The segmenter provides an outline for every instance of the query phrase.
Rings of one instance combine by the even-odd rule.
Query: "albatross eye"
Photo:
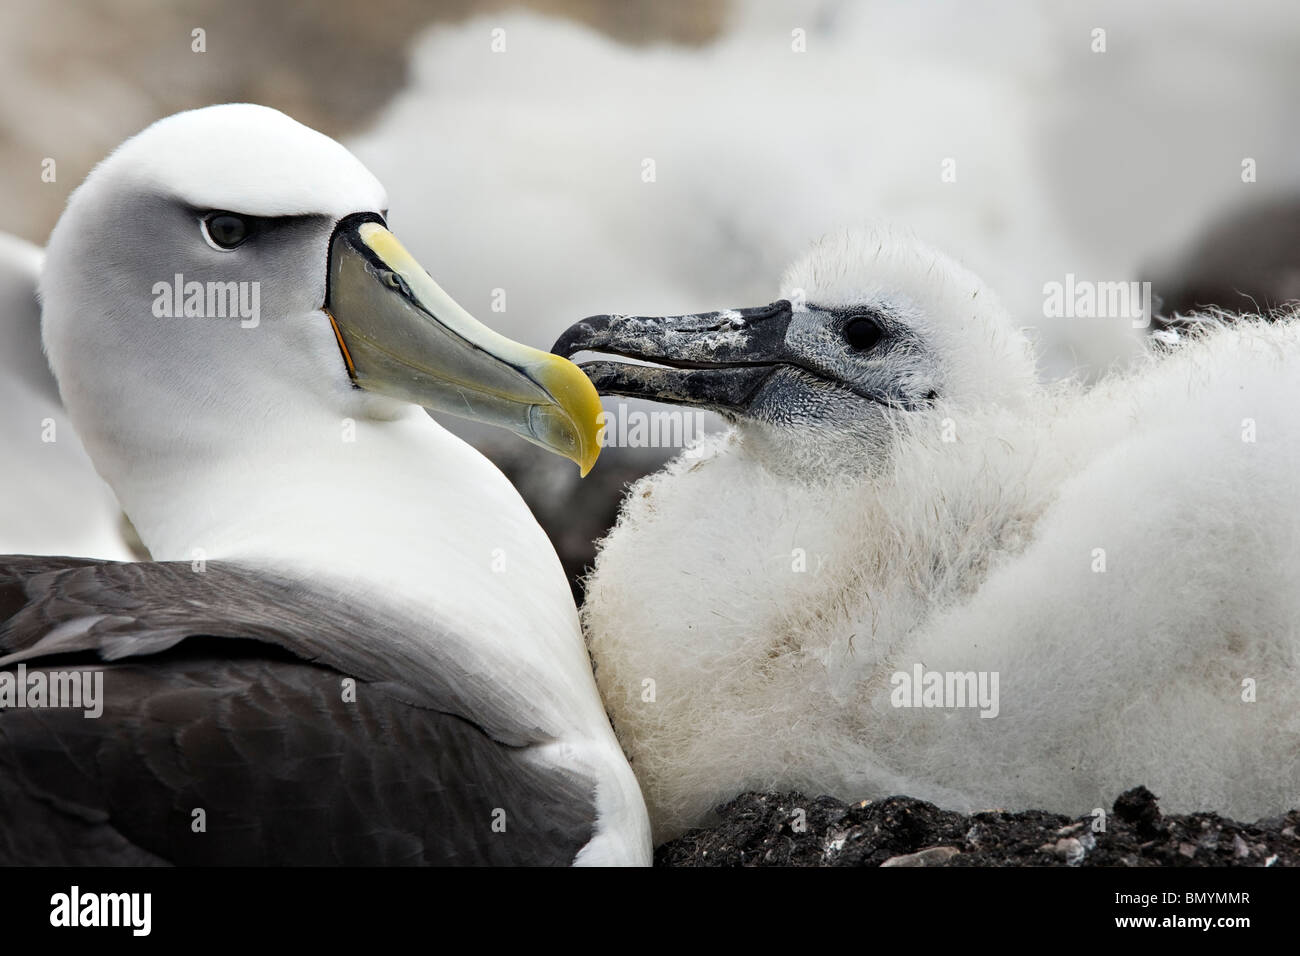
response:
[[[879,341],[883,334],[882,330],[875,320],[866,316],[854,316],[848,320],[843,329],[843,334],[850,347],[858,351],[866,351],[870,349]]]
[[[221,249],[227,250],[234,249],[246,240],[252,231],[250,223],[246,218],[228,212],[216,212],[208,215],[203,221],[206,234],[212,244]]]

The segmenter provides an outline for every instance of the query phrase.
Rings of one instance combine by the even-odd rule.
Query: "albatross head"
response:
[[[838,233],[821,241],[786,270],[780,300],[765,306],[673,317],[597,316],[576,323],[555,343],[554,352],[568,357],[587,349],[655,363],[650,365],[595,360],[582,365],[600,392],[708,408],[734,421],[771,459],[830,444],[875,454],[897,427],[940,406],[970,407],[1020,401],[1036,378],[1030,346],[980,279],[951,259],[908,234],[882,227]]]
[[[124,144],[96,168],[73,196],[51,237],[41,284],[45,344],[66,403],[99,468],[114,486],[128,484],[131,465],[187,447],[198,462],[240,455],[239,446],[217,447],[223,436],[245,448],[297,429],[408,415],[415,405],[498,424],[589,469],[599,451],[594,432],[599,400],[585,377],[566,361],[508,340],[475,321],[439,287],[386,227],[388,201],[382,185],[342,145],[269,108],[237,103],[192,111],[162,119]]]

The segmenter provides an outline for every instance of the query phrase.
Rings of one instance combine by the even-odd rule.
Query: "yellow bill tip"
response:
[[[417,395],[411,397],[428,407],[438,407],[457,415],[468,391],[492,399],[499,416],[472,417],[508,428],[517,434],[577,463],[584,478],[592,469],[600,453],[601,401],[593,384],[577,366],[565,358],[518,343],[483,325],[456,303],[430,276],[389,230],[378,222],[364,222],[357,228],[360,241],[389,268],[405,279],[410,297],[449,338],[439,341],[467,344],[458,352],[419,355],[418,369],[426,383],[453,382],[457,404],[450,408]],[[354,355],[331,312],[331,319],[351,375],[356,378]],[[501,367],[512,369],[517,374],[503,377]],[[385,360],[391,359],[396,347],[389,346]],[[443,391],[449,394],[454,390],[449,384]]]
[[[562,417],[566,426],[560,429],[563,435],[555,435],[551,446],[579,465],[581,477],[586,477],[598,459],[601,450],[600,437],[602,408],[598,393],[588,377],[573,363],[564,358],[541,352],[542,357],[533,371],[536,381],[549,393],[556,403],[557,416],[546,415],[554,422],[554,417]],[[565,447],[559,447],[561,441]]]

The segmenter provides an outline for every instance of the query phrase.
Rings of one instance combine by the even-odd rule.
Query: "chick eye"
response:
[[[234,249],[245,241],[252,232],[251,224],[247,218],[225,212],[216,212],[208,215],[204,220],[205,231],[212,244],[221,249]]]
[[[844,338],[852,349],[859,351],[866,351],[872,348],[883,336],[882,330],[874,319],[864,316],[856,316],[849,319],[843,330]]]

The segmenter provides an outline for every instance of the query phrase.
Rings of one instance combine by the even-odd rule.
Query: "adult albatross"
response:
[[[76,191],[50,239],[42,281],[44,341],[72,422],[156,561],[140,564],[9,556],[0,567],[0,860],[6,863],[556,863],[649,863],[646,810],[596,691],[568,587],[550,544],[512,487],[488,461],[433,422],[420,405],[495,423],[589,468],[595,458],[596,392],[570,363],[495,335],[456,306],[387,230],[384,188],[341,145],[269,108],[230,104],[167,117],[122,145]]]

